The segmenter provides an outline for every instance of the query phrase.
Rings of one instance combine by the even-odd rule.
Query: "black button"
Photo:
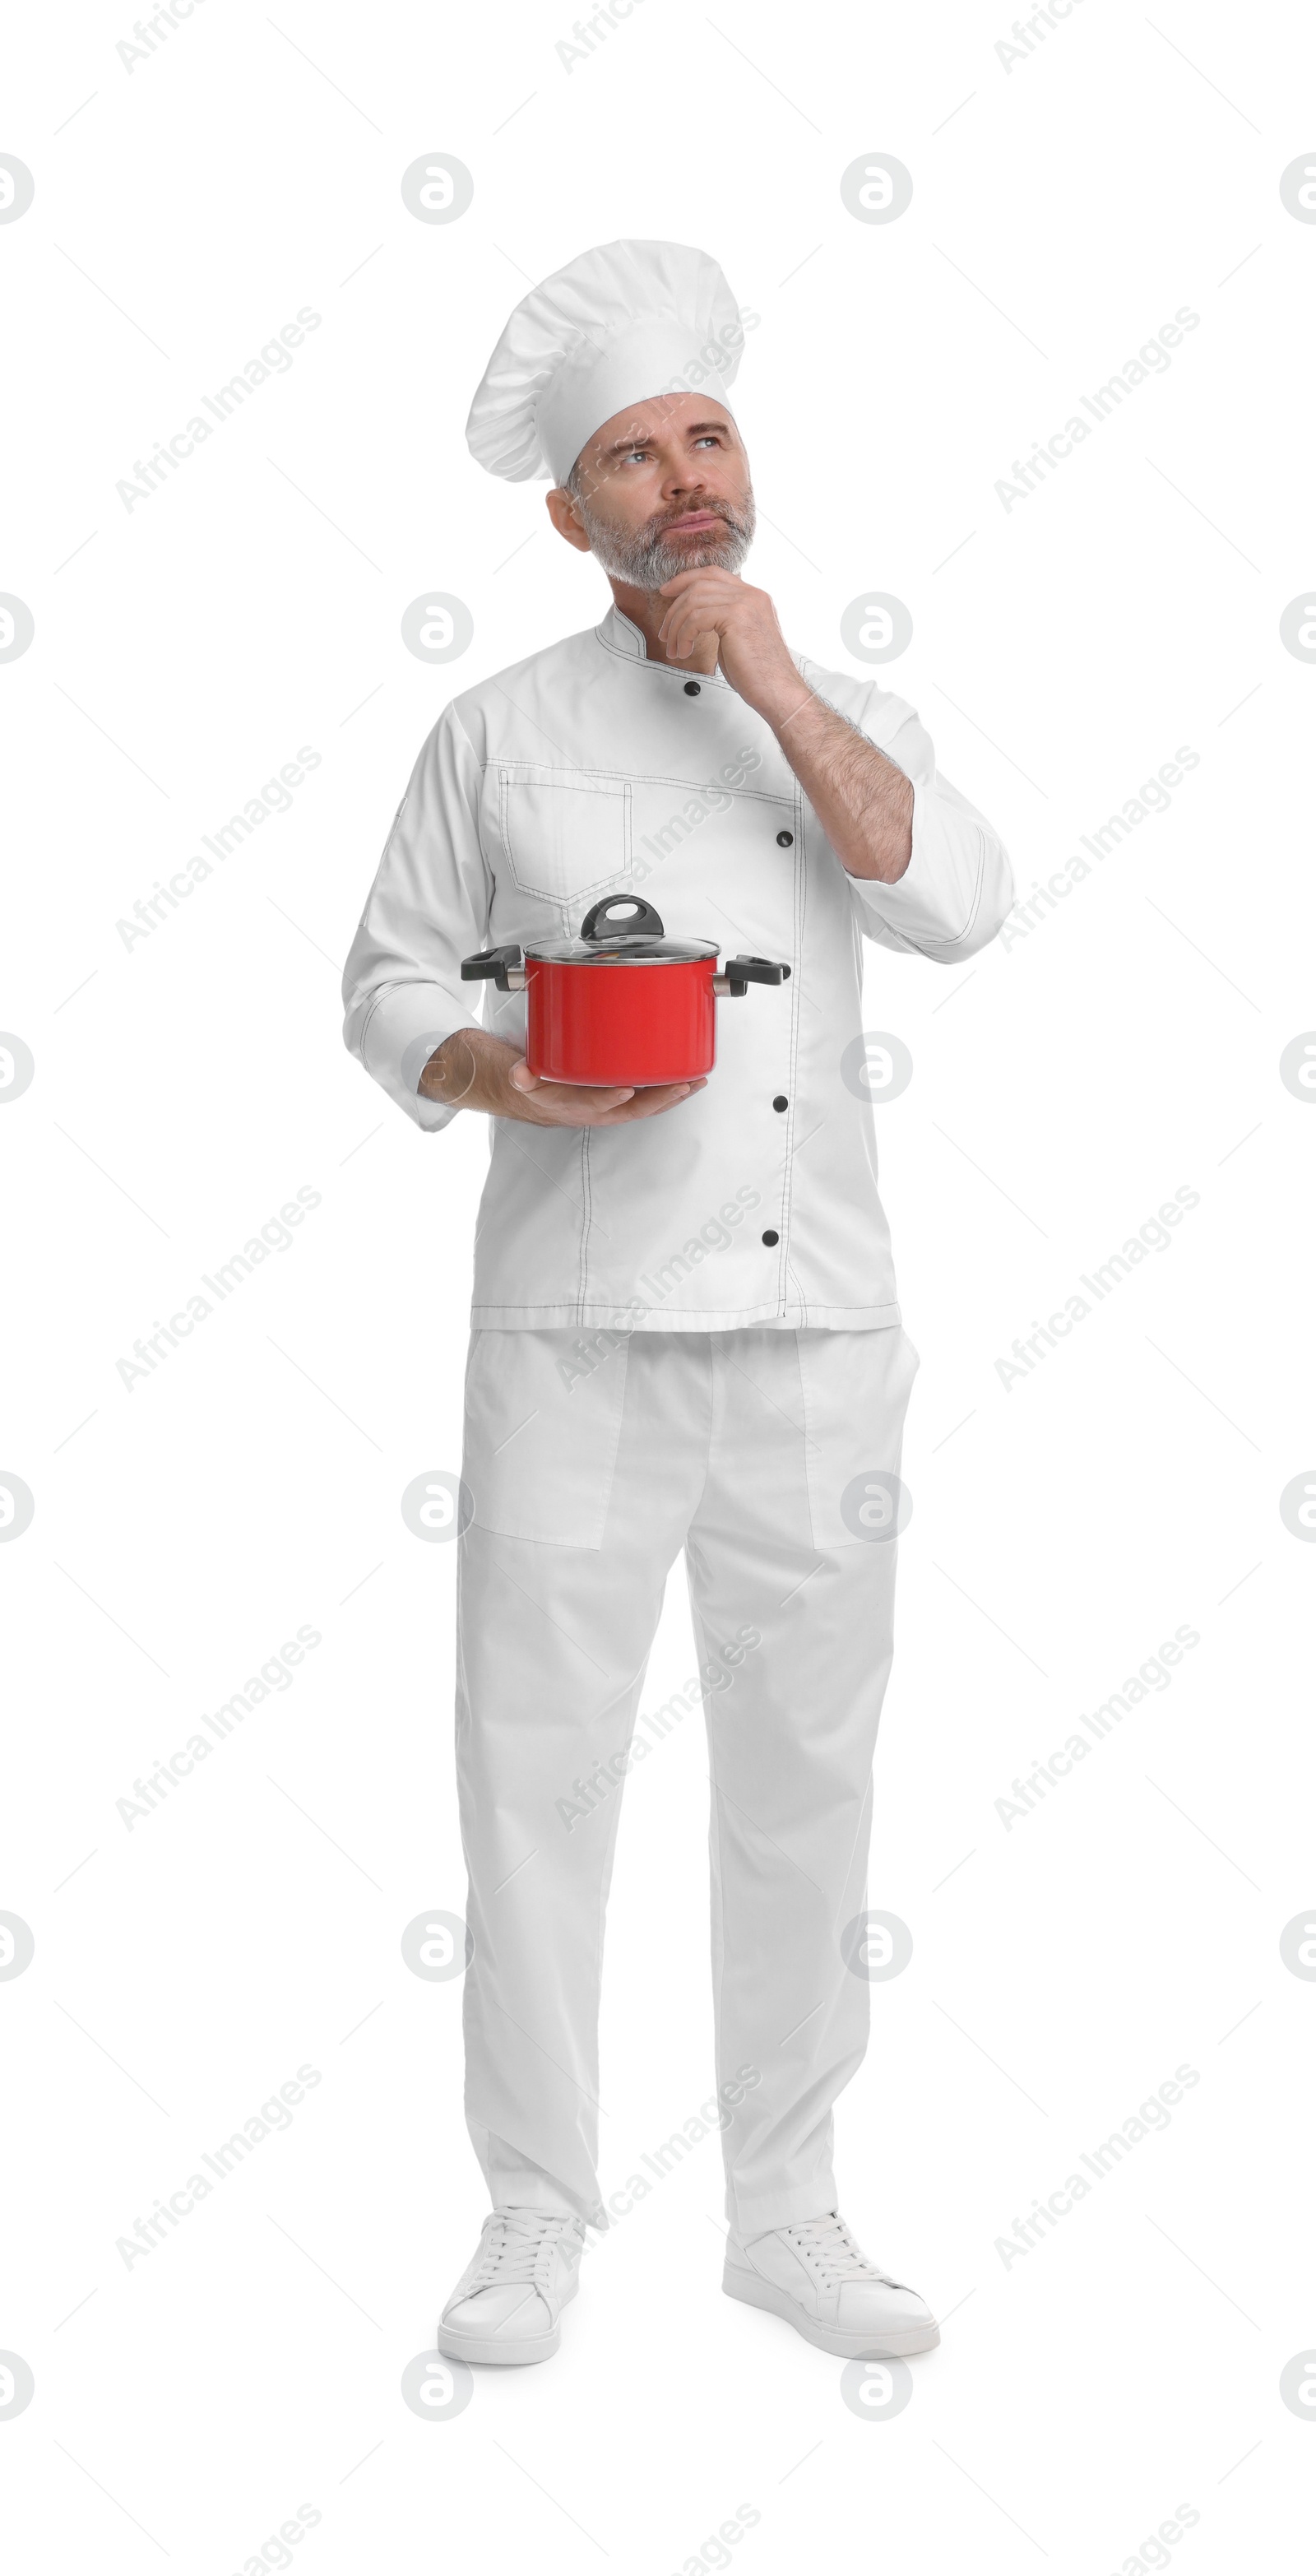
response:
[[[772,1104],[775,1111],[784,1112],[788,1106],[788,1100],[786,1095],[776,1095]]]
[[[794,837],[791,832],[783,830],[776,835],[778,846],[783,848],[792,846]]]
[[[780,1239],[777,1230],[770,1229],[763,1232],[762,1239],[765,1246],[775,1246]]]
[[[692,696],[700,693],[700,685],[697,681],[689,680],[684,685],[684,693]]]

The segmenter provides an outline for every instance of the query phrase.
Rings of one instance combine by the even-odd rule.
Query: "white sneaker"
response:
[[[869,2359],[894,2358],[922,2352],[939,2344],[939,2327],[918,2294],[889,2278],[861,2252],[841,2216],[834,2213],[763,2234],[745,2244],[729,2236],[723,2285],[726,2294],[782,2317],[813,2345],[832,2354]]]
[[[560,2309],[577,2293],[584,2224],[576,2215],[527,2207],[493,2209],[483,2223],[479,2248],[443,2310],[436,2347],[447,2356],[470,2362],[516,2364],[537,2362],[555,2354],[560,2344]]]

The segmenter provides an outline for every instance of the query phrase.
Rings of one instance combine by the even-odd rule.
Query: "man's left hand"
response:
[[[660,595],[669,603],[658,632],[670,661],[680,663],[694,653],[701,637],[716,636],[718,664],[732,689],[770,723],[783,722],[809,693],[787,650],[770,596],[717,566],[685,571],[661,586]]]

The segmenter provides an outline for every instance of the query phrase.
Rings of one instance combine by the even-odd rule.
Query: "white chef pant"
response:
[[[890,1662],[901,1432],[918,1355],[900,1326],[859,1331],[782,1330],[584,1335],[562,1330],[476,1332],[467,1365],[464,1473],[474,1512],[459,1546],[457,1761],[473,1952],[464,1987],[467,2122],[494,2201],[573,2211],[606,2228],[597,2172],[598,2020],[604,1920],[624,1777],[661,1738],[661,1723],[635,1719],[670,1564],[684,1545],[708,1736],[716,2076],[725,2104],[726,2210],[735,2232],[753,2234],[833,2210],[832,2104],[863,2058],[869,2019],[868,1981],[853,1966],[856,1920],[865,1910],[874,1745]]]

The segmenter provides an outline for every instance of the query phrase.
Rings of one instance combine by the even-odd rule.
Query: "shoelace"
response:
[[[469,2296],[484,2288],[509,2284],[533,2285],[541,2260],[564,2235],[580,2232],[580,2221],[563,2214],[526,2208],[493,2210],[483,2224],[481,2255],[465,2294]]]
[[[901,2288],[861,2251],[840,2215],[833,2214],[786,2228],[783,2232],[795,2244],[826,2286],[852,2279],[877,2280],[892,2288]]]

